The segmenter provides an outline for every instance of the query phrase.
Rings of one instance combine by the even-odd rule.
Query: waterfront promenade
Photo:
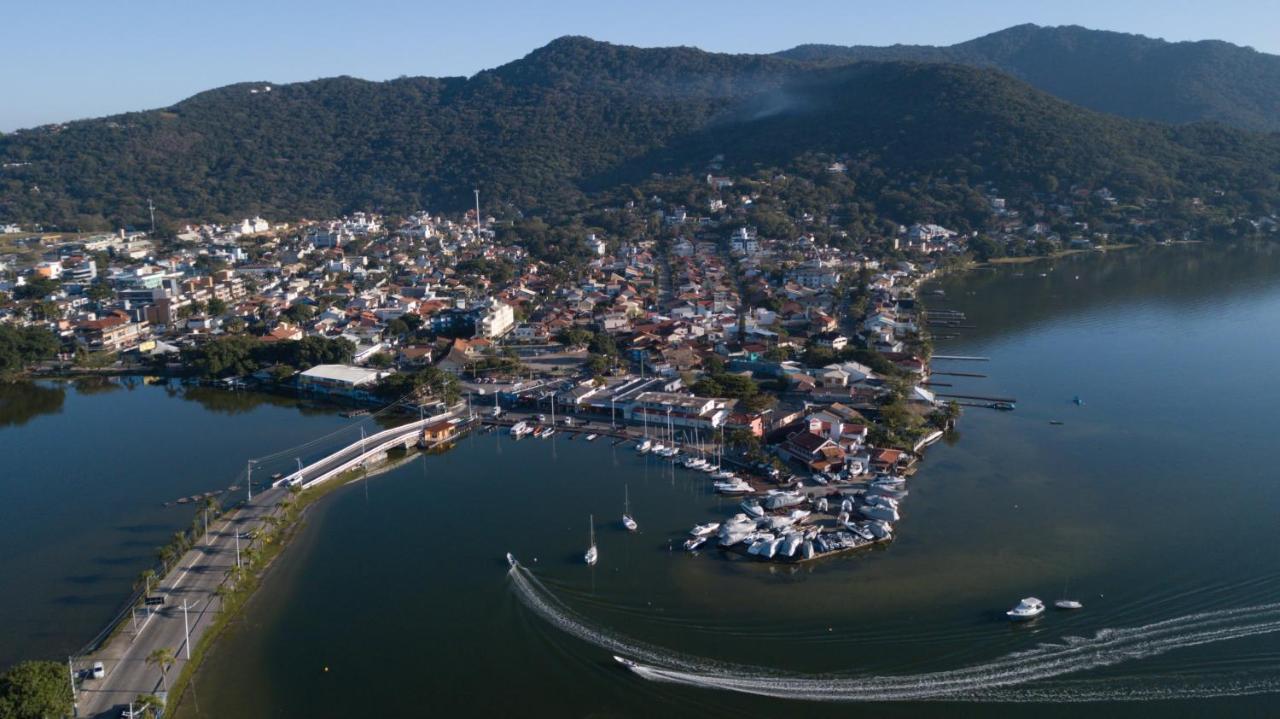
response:
[[[102,661],[107,675],[102,679],[85,679],[78,683],[76,717],[114,717],[140,694],[153,694],[164,691],[166,685],[159,668],[146,662],[156,649],[169,649],[177,659],[167,672],[169,680],[176,678],[223,607],[217,591],[236,566],[238,555],[254,544],[270,517],[281,510],[282,501],[290,495],[290,484],[307,489],[384,455],[391,448],[414,445],[423,426],[452,417],[455,410],[384,430],[352,443],[274,482],[272,486],[235,508],[209,527],[209,532],[174,565],[173,569],[152,587],[151,596],[166,596],[164,605],[144,616],[139,609],[136,624],[126,619],[102,646],[90,653],[72,659],[72,669],[78,673]]]

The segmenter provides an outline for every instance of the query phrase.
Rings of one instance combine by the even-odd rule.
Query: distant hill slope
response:
[[[239,84],[202,93],[169,108],[23,131],[0,138],[0,218],[84,227],[144,223],[149,197],[168,221],[231,218],[257,212],[269,217],[323,216],[355,209],[464,209],[478,186],[489,203],[507,203],[524,210],[569,208],[587,192],[642,178],[655,171],[703,171],[712,155],[723,153],[730,168],[784,167],[806,153],[841,154],[869,169],[863,175],[906,185],[945,173],[971,183],[998,182],[1006,191],[1099,183],[1156,197],[1227,189],[1247,195],[1255,206],[1267,208],[1275,195],[1280,139],[1219,127],[1170,127],[1122,119],[1077,108],[994,70],[948,65],[893,62],[828,65],[770,56],[714,54],[687,48],[641,49],[565,37],[514,62],[469,78],[407,78],[379,83],[342,77],[287,85]]]
[[[1131,34],[1092,30],[1076,26],[1042,27],[1027,23],[948,47],[896,45],[888,47],[804,45],[776,54],[780,57],[811,62],[833,62],[901,60],[956,63],[996,68],[1023,79],[1040,89],[1087,108],[1133,118],[1179,123],[1213,120],[1249,130],[1280,131],[1280,57],[1219,41],[1172,42]]]

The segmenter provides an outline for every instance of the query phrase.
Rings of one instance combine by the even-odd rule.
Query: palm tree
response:
[[[173,651],[166,647],[161,647],[156,649],[148,655],[145,661],[148,666],[154,666],[159,668],[162,674],[163,685],[166,692],[168,691],[167,686],[167,669],[177,661]]]
[[[149,568],[141,572],[135,583],[135,588],[139,585],[144,586],[144,594],[150,594],[150,587],[157,577],[157,573],[153,569]]]

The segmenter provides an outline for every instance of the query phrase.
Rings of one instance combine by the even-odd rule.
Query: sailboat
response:
[[[636,451],[640,454],[645,454],[650,452],[652,448],[652,443],[648,436],[647,419],[647,411],[642,413],[643,427],[643,438],[636,446]]]
[[[634,532],[638,530],[638,524],[630,514],[629,503],[629,491],[624,484],[624,512],[622,516],[622,523],[627,530]]]
[[[598,557],[598,551],[594,537],[594,520],[593,515],[589,515],[589,546],[584,555],[584,560],[587,565],[593,566],[597,563]]]

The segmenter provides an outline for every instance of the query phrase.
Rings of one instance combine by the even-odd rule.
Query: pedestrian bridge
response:
[[[417,442],[421,430],[425,427],[457,416],[457,406],[444,413],[414,421],[368,436],[297,470],[277,480],[272,486],[300,486],[303,490],[318,485],[366,462],[369,458],[376,457],[396,447],[408,448]]]

